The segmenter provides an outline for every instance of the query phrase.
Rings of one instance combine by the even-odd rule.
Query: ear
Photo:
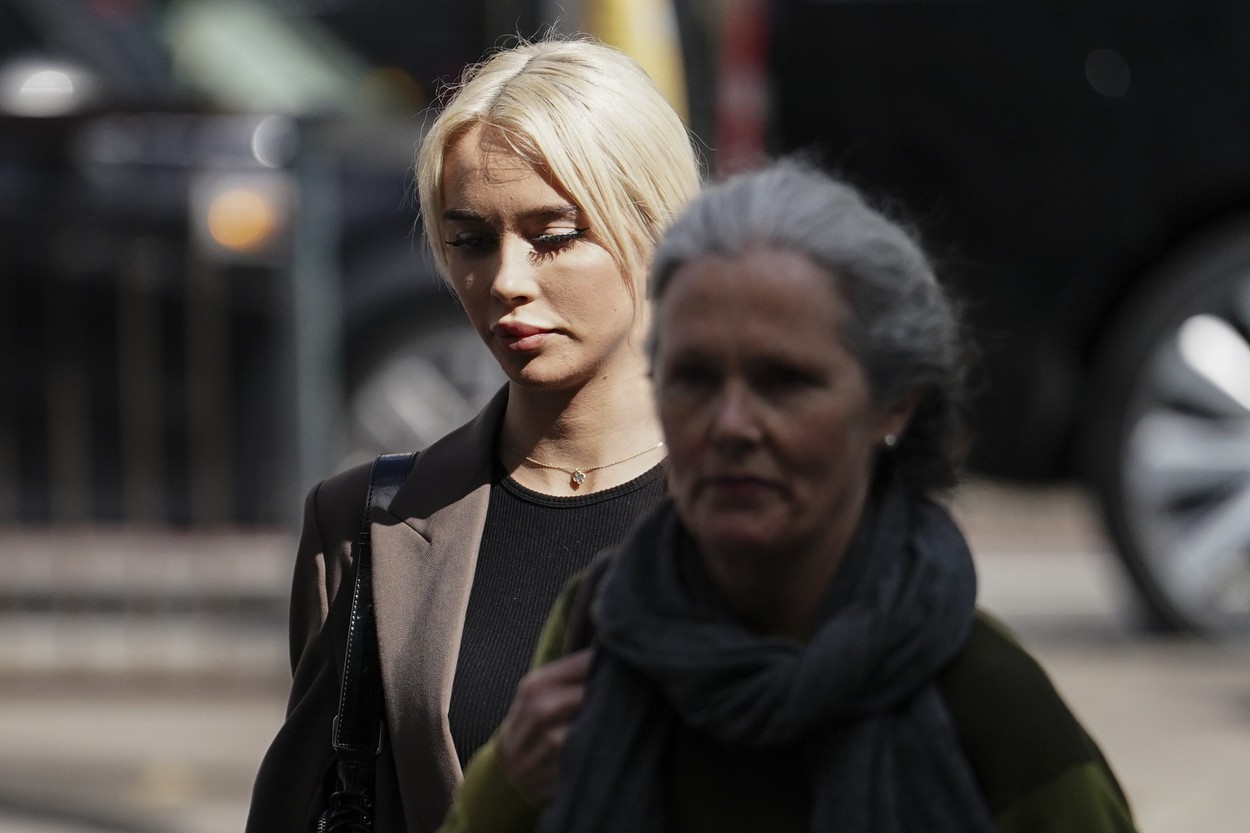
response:
[[[881,444],[886,445],[884,438],[891,435],[901,439],[908,426],[920,399],[920,393],[912,390],[896,403],[882,412],[880,418],[879,425]]]

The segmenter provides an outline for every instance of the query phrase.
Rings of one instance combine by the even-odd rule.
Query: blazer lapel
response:
[[[409,833],[434,830],[447,812],[462,775],[446,719],[463,624],[488,505],[494,441],[507,401],[505,386],[475,420],[421,452],[386,514],[372,519],[375,610],[387,722]]]

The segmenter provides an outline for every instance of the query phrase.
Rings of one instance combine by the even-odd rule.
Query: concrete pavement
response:
[[[30,634],[14,639],[27,619],[0,608],[0,833],[67,833],[69,830],[161,831],[161,833],[233,833],[243,826],[250,783],[269,740],[281,721],[287,676],[284,668],[285,636],[263,599],[284,599],[292,542],[286,535],[222,536],[215,544],[209,539],[159,539],[159,535],[136,547],[156,559],[124,568],[148,573],[164,568],[195,572],[216,556],[246,572],[251,602],[244,611],[217,610],[216,603],[176,605],[158,616],[149,610],[127,637],[105,611],[89,611],[92,622],[74,625],[72,610],[51,613],[35,622],[62,628],[55,640]],[[1242,833],[1250,816],[1250,649],[1137,635],[1132,628],[1122,577],[1080,496],[1068,491],[1015,492],[976,486],[962,491],[954,504],[974,546],[981,576],[981,602],[1007,621],[1041,660],[1076,711],[1110,757],[1134,805],[1143,833]],[[55,553],[88,545],[81,539],[69,547],[54,535],[0,534],[6,561],[24,552],[55,560]],[[107,549],[107,541],[91,534],[91,547]],[[235,579],[218,578],[226,598]],[[183,566],[170,568],[162,552]],[[26,645],[19,653],[3,646]]]
[[[1078,494],[1067,490],[1024,491],[974,487],[955,502],[978,557],[982,604],[1006,620],[1047,668],[1061,692],[1103,748],[1130,796],[1142,833],[1244,833],[1250,813],[1250,645],[1218,645],[1191,638],[1147,636],[1134,627],[1133,598],[1126,577],[1102,536],[1090,505]]]

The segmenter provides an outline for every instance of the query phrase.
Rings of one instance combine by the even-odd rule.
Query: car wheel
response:
[[[421,449],[473,417],[507,379],[485,346],[460,315],[448,315],[426,326],[409,325],[374,344],[351,383],[345,418],[347,464],[366,461],[378,453]]]
[[[1118,319],[1096,378],[1090,450],[1095,485],[1114,541],[1141,596],[1147,624],[1166,631],[1196,631],[1214,635],[1250,634],[1250,223],[1244,223],[1195,246],[1163,268],[1146,284],[1152,289]]]

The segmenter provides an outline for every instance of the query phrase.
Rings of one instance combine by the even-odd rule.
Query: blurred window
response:
[[[172,4],[161,32],[169,48],[175,72],[181,80],[219,104],[237,110],[294,114],[388,110],[401,102],[385,74],[373,73],[370,64],[350,49],[328,29],[310,18],[285,15],[277,4],[255,0],[181,0]]]

